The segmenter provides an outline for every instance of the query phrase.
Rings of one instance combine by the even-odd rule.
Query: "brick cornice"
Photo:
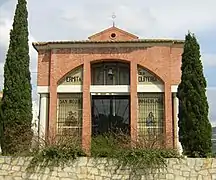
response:
[[[184,44],[184,41],[180,40],[162,40],[158,39],[158,40],[147,39],[145,40],[141,40],[121,41],[69,41],[49,42],[36,42],[32,43],[33,47],[38,51],[40,50],[51,49],[56,49],[61,48],[59,49],[70,48],[94,48],[113,47],[124,47],[122,48],[131,47],[144,47],[163,46],[178,47],[182,48]]]

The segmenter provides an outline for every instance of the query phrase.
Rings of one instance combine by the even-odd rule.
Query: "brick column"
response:
[[[165,127],[165,134],[164,132],[165,138],[165,143],[166,147],[171,148],[175,147],[174,146],[173,141],[174,136],[173,135],[173,129],[172,112],[172,100],[171,85],[166,83],[165,84],[164,86],[165,96],[164,100],[165,104],[165,124],[164,129]]]
[[[47,133],[48,135],[49,141],[50,139],[52,143],[55,139],[56,134],[57,120],[57,86],[55,68],[55,53],[54,55],[51,49],[50,62],[50,66],[49,83],[49,89],[50,93],[49,106],[49,112],[48,133]]]
[[[88,153],[90,152],[91,140],[91,98],[90,94],[91,76],[91,72],[90,63],[89,61],[85,61],[84,63],[83,74],[83,115],[82,132],[82,147],[85,152]]]
[[[137,108],[138,108],[137,105],[137,63],[133,61],[131,61],[130,66],[130,116],[131,136],[132,142],[135,142],[137,139]]]

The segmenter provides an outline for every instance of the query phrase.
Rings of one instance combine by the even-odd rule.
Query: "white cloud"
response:
[[[11,28],[11,20],[4,18],[2,18],[1,20],[0,27],[0,31],[1,29],[0,34],[0,40],[1,38],[0,44],[6,46],[8,46],[9,42],[8,39],[9,41],[9,32]]]
[[[10,36],[9,36],[11,28],[12,28],[12,20],[7,18],[8,17],[4,17],[2,18],[1,16],[0,32],[0,36],[1,42],[0,40],[0,45],[4,46],[7,50],[8,48],[9,42]],[[34,37],[30,34],[29,37],[30,52],[29,53],[31,57],[31,59],[35,59],[36,55],[36,53],[31,44],[31,43],[35,41]]]
[[[203,31],[216,25],[216,18],[215,14],[216,0],[208,0],[208,3],[204,2],[198,2],[194,0],[171,1],[171,0],[162,1],[156,0],[148,1],[148,2],[140,0],[131,1],[127,0],[121,0],[117,1],[115,0],[111,0],[107,2],[97,0],[93,2],[82,1],[82,2],[73,4],[68,1],[66,2],[71,5],[66,6],[63,3],[64,7],[61,14],[57,14],[61,17],[68,20],[68,26],[74,27],[78,25],[80,29],[86,29],[97,31],[102,27],[106,27],[111,24],[111,19],[110,21],[111,14],[113,11],[117,14],[116,22],[120,27],[132,30],[133,32],[137,32],[141,37],[151,36],[156,37],[184,37],[184,35],[188,30],[195,31]],[[55,5],[60,7],[58,8],[63,8],[60,3]]]
[[[216,87],[211,87],[213,88],[208,88],[207,90],[207,94],[209,106],[209,113],[210,121],[211,121],[213,126],[216,126],[216,113],[215,109],[216,105]]]
[[[209,54],[203,54],[202,57],[203,62],[206,68],[207,67],[215,67],[216,69],[216,54],[211,53]]]

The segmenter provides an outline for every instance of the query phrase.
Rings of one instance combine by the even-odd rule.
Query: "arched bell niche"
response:
[[[91,66],[91,84],[94,85],[129,85],[130,83],[130,65],[129,63],[114,61],[116,62],[104,61],[106,62],[101,62],[93,63]]]

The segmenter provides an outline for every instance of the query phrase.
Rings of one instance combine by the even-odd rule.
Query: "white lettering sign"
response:
[[[148,71],[144,69],[139,67],[138,70],[138,84],[161,84],[161,82],[156,76],[152,74]]]
[[[80,68],[73,70],[62,79],[59,84],[62,85],[82,85],[83,73],[83,69],[81,66]]]

